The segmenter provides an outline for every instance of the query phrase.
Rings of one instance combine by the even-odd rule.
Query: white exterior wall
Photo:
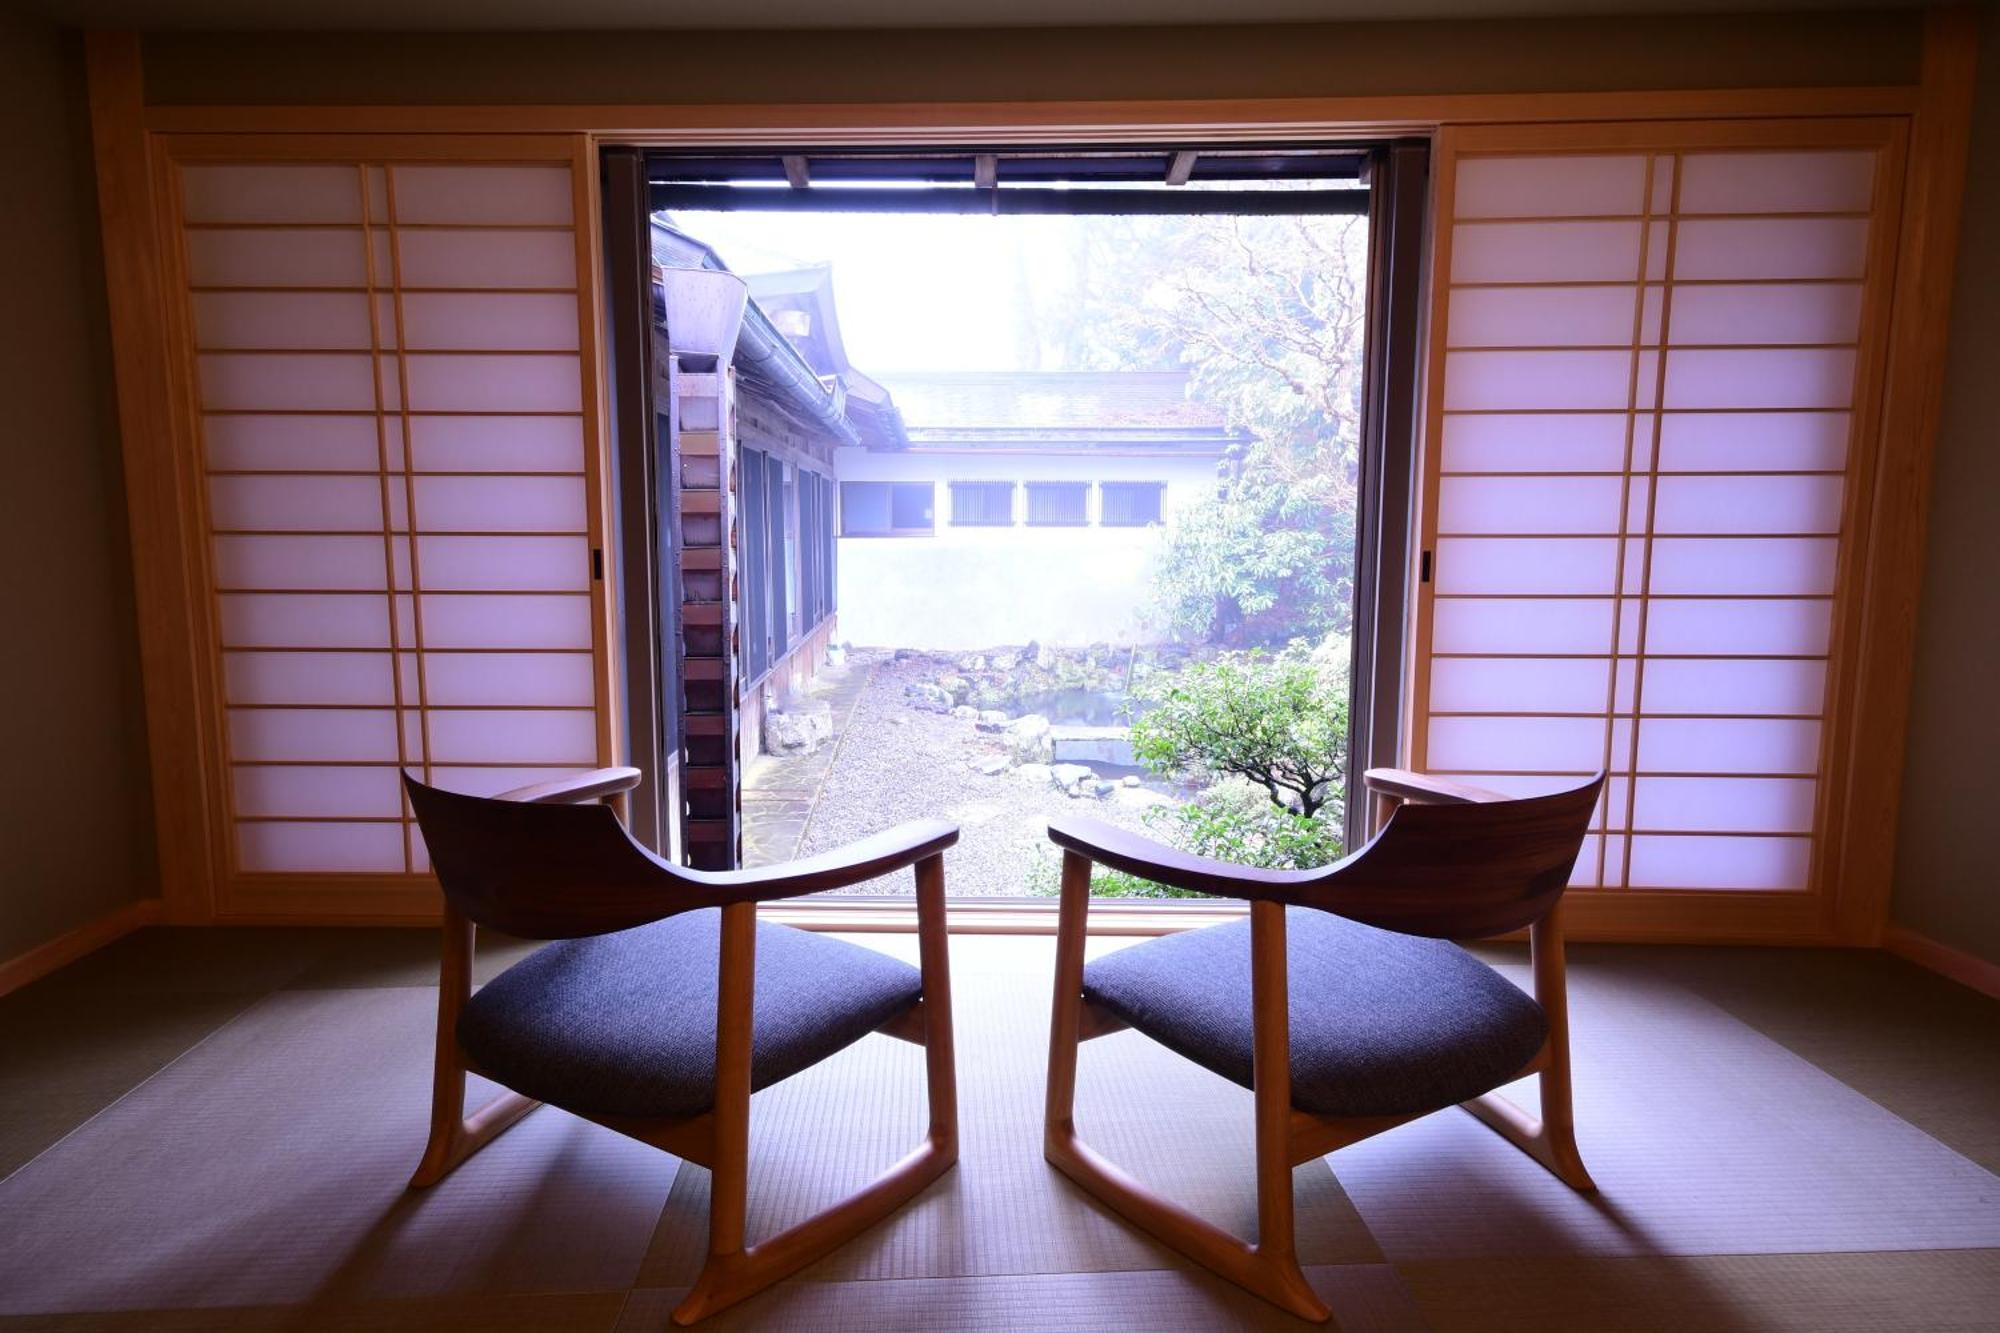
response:
[[[1161,457],[1044,454],[888,453],[843,448],[835,454],[839,481],[930,481],[935,487],[933,536],[838,538],[838,610],[842,639],[859,646],[965,650],[1038,642],[1059,645],[1151,642],[1165,636],[1141,620],[1162,535],[1160,529],[1099,527],[1100,494],[1093,486],[1088,498],[1089,527],[1028,527],[1024,483],[1032,481],[1164,482],[1163,520],[1170,525],[1179,511],[1215,493],[1217,459],[1212,455]],[[1000,480],[1015,482],[1015,524],[1010,527],[953,527],[950,520],[949,482]]]

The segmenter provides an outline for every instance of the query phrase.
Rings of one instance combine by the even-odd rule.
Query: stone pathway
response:
[[[828,702],[832,712],[833,740],[807,755],[786,757],[758,754],[744,773],[742,793],[744,862],[747,869],[795,860],[828,774],[846,737],[855,706],[869,687],[876,663],[854,656],[841,666],[825,666],[817,673],[811,692],[814,698]]]

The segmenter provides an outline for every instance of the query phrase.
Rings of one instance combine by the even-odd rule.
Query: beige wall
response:
[[[2000,225],[2000,23],[1986,7],[1971,157],[1954,299],[1943,419],[1937,446],[1927,559],[1898,849],[1894,921],[1949,946],[2000,963],[2000,860],[1996,860],[1996,820],[2000,820]]]
[[[1207,98],[1911,83],[1916,79],[1919,15],[1906,11],[1882,14],[1367,23],[1251,27],[871,32],[472,34],[159,34],[145,41],[148,99],[157,103],[386,103],[390,104],[840,102]]]
[[[9,144],[8,186],[0,198],[0,476],[0,620],[6,639],[0,662],[0,961],[155,891],[129,558],[110,383],[108,337],[78,38],[34,22],[0,17],[0,141]]]

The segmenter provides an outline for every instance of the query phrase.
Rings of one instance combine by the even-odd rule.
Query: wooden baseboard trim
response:
[[[54,938],[11,959],[0,961],[0,996],[30,984],[144,926],[156,923],[162,916],[162,902],[158,899],[145,899],[133,903]]]
[[[1886,931],[1882,945],[1888,952],[1996,999],[2000,999],[2000,963],[1992,962],[1934,940],[1903,927],[1891,924]]]

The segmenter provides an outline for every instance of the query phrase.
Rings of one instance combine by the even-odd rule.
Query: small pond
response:
[[[1125,692],[1093,690],[1081,687],[1068,687],[1057,690],[1023,694],[1015,702],[1011,710],[1017,716],[1039,714],[1055,725],[1122,726],[1128,724],[1134,711],[1144,711],[1149,705],[1134,700]]]

